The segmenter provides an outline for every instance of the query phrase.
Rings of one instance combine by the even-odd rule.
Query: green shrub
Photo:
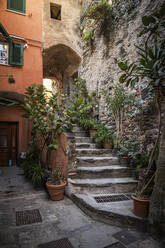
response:
[[[26,160],[22,165],[22,167],[24,171],[24,175],[36,186],[41,186],[43,184],[44,180],[44,172],[40,165],[37,165],[39,164],[35,162],[37,161],[32,161]]]
[[[83,41],[90,41],[88,40],[93,41],[94,39],[94,30],[92,29],[88,29],[90,30],[87,30],[84,34],[82,38]]]
[[[95,19],[108,19],[109,17],[109,15],[111,7],[107,0],[100,0],[96,3],[91,5],[84,14],[84,16],[85,16]]]
[[[114,136],[114,134],[112,130],[108,128],[103,124],[99,124],[101,125],[98,125],[98,128],[95,135],[95,140],[98,145],[102,147],[104,143],[106,143],[113,144]]]
[[[54,169],[51,175],[49,181],[48,179],[49,183],[56,185],[60,185],[64,183],[65,182],[65,178],[63,174],[59,169],[55,169],[55,171]]]

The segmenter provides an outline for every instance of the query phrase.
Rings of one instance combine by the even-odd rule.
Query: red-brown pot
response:
[[[112,149],[113,145],[109,143],[105,143],[103,144],[104,148],[105,149]]]
[[[47,187],[51,200],[56,201],[58,201],[64,199],[64,194],[66,183],[66,182],[63,184],[59,185],[55,185],[51,184],[48,182],[47,181],[46,186]]]
[[[129,163],[129,158],[126,156],[120,156],[120,164],[123,165],[128,165]]]
[[[93,128],[89,130],[90,136],[92,138],[96,137],[95,136],[95,132],[96,134],[97,129]]]
[[[134,213],[136,216],[143,217],[143,218],[148,216],[149,210],[149,206],[150,200],[148,199],[146,200],[140,199],[136,197],[132,194],[131,196],[133,200],[134,204]]]

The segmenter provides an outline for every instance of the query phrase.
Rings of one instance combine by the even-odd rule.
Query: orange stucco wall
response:
[[[3,122],[16,122],[19,124],[18,133],[18,153],[19,153],[24,150],[26,150],[28,145],[29,140],[29,136],[30,124],[28,120],[28,119],[22,117],[23,111],[20,106],[6,107],[1,106],[0,109],[0,121]]]
[[[7,0],[0,1],[0,22],[8,33],[8,34],[13,35],[18,37],[13,39],[16,42],[21,42],[28,45],[28,47],[24,48],[23,59],[23,66],[20,67],[16,66],[4,65],[0,65],[0,91],[5,91],[16,92],[24,94],[25,88],[34,83],[37,84],[42,84],[42,70],[42,22],[43,0],[26,0],[26,14],[16,13],[7,9]],[[19,136],[18,149],[19,153],[25,149],[27,149],[29,133],[28,120],[22,117],[22,111],[21,107],[17,106],[13,107],[6,107],[0,106],[0,122],[19,122]],[[8,77],[12,74],[15,80],[15,84],[8,84]]]
[[[62,133],[59,138],[58,141],[58,149],[56,151],[52,152],[51,163],[52,170],[53,169],[58,168],[62,171],[66,178],[68,174],[68,155],[66,154],[65,153],[67,149],[67,141],[68,143],[67,137],[65,133]]]
[[[24,44],[28,43],[28,48],[24,48],[24,65],[21,67],[0,65],[0,90],[15,91],[20,93],[24,93],[24,88],[27,87],[33,83],[42,84],[42,0],[26,0],[26,15],[16,13],[11,11],[7,10],[7,0],[2,0],[4,1],[0,1],[0,22],[6,30],[10,35],[18,36],[23,38],[27,41],[15,40],[16,41],[20,41],[24,43]],[[16,82],[15,84],[8,84],[8,76],[12,74]]]

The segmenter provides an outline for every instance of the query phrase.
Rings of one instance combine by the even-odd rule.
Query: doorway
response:
[[[0,166],[14,166],[16,165],[17,155],[18,137],[18,123],[12,122],[0,122]]]

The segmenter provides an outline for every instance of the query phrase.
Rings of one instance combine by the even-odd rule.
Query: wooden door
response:
[[[18,127],[17,123],[0,123],[0,166],[3,166],[16,165],[17,155],[17,132]]]

